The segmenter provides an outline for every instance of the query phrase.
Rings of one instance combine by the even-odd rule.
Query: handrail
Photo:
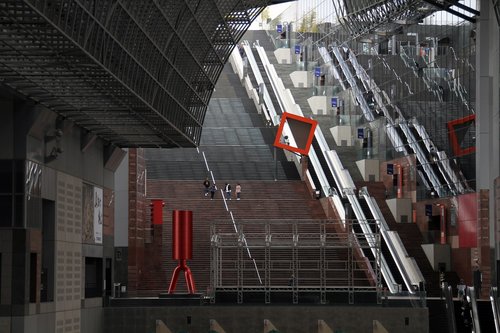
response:
[[[335,65],[333,65],[333,61],[330,55],[327,50],[325,46],[320,46],[319,48],[318,46],[318,51],[320,54],[325,64],[329,65],[329,67],[333,73],[333,77],[338,80],[343,90],[346,90],[346,87],[344,83],[341,79],[340,75]]]
[[[473,326],[473,332],[476,333],[481,333],[479,317],[477,307],[477,301],[476,299],[474,287],[470,286],[469,285],[466,289],[466,296],[467,300],[471,305],[471,309],[472,315],[471,315]]]
[[[455,195],[465,193],[465,188],[462,183],[466,180],[460,180],[456,173],[452,169],[448,158],[445,151],[438,151],[437,154],[439,158],[438,161],[438,166],[445,179],[446,179],[450,188]],[[430,151],[432,146],[431,142],[432,142],[427,132],[423,126],[419,124],[417,119],[413,119],[412,122],[413,125],[421,137],[428,151]],[[447,176],[451,180],[448,182]]]
[[[255,49],[256,49],[258,53],[264,68],[268,77],[271,78],[271,76],[277,76],[274,66],[271,65],[267,56],[265,56],[265,50],[259,45],[255,45]],[[280,97],[282,97],[278,93],[278,88],[276,83],[275,80],[270,80],[271,86],[276,97],[281,110],[283,112],[286,110],[284,106],[283,101]],[[261,53],[263,52],[264,54]]]
[[[490,290],[490,296],[489,294],[492,311],[492,312],[494,320],[496,333],[500,333],[500,308],[498,302],[498,296],[497,287],[491,287]]]
[[[240,79],[240,80],[244,80],[247,90],[251,90],[254,95],[253,99],[256,98],[255,88],[254,88],[248,75],[245,75],[244,68],[243,60],[241,55],[237,49],[235,48],[231,54],[230,59],[233,69]],[[267,122],[272,123],[271,118],[265,104],[260,105],[260,110],[262,110]],[[257,109],[259,107],[256,105]],[[248,62],[248,57],[247,60]]]
[[[416,292],[415,286],[419,286],[421,282],[425,281],[419,268],[408,254],[397,232],[390,231],[389,227],[374,198],[370,196],[365,186],[360,191],[360,195],[363,196],[370,210],[374,219],[379,222],[381,234],[387,245],[387,246],[408,290],[412,294]]]
[[[249,63],[256,80],[257,84],[259,85],[259,89],[263,89],[261,93],[263,97],[265,105],[269,113],[270,118],[274,125],[278,123],[276,115],[277,115],[276,111],[269,94],[265,85],[252,51],[250,46],[246,40],[243,45],[248,62]]]
[[[433,169],[431,167],[427,157],[417,142],[406,121],[400,121],[400,127],[405,134],[408,140],[408,143],[413,150],[416,154],[419,161],[422,167],[426,173],[434,188],[437,192],[440,197],[443,196],[442,188],[435,174]]]
[[[350,85],[356,97],[357,102],[359,103],[364,116],[370,122],[375,119],[368,105],[355,81],[354,77],[349,69],[345,63],[345,61],[340,53],[339,46],[332,46],[332,50],[338,61],[346,78]]]
[[[235,68],[234,69],[241,81],[243,79],[244,75],[244,66],[242,58],[239,52],[238,48],[234,48],[230,56],[232,61],[231,62]]]
[[[444,296],[446,307],[446,312],[448,323],[448,333],[456,333],[457,331],[456,323],[454,306],[452,294],[452,287],[450,286],[446,283],[445,282],[441,288],[441,291]]]

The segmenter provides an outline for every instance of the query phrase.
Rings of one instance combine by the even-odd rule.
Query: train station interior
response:
[[[254,332],[274,333],[500,332],[500,312],[498,292],[500,263],[500,0],[143,0],[0,0],[0,269],[0,333],[119,333]]]

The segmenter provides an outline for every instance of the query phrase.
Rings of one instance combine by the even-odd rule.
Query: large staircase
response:
[[[226,65],[218,81],[206,114],[199,149],[192,148],[176,149],[145,149],[145,156],[149,179],[192,180],[202,180],[210,176],[205,164],[204,155],[215,179],[225,178],[239,181],[248,180],[277,180],[300,179],[295,165],[287,161],[285,155],[280,149],[276,150],[276,161],[274,157],[275,152],[272,145],[274,141],[276,128],[266,126],[261,115],[257,113],[253,101],[248,97],[237,76],[231,71],[231,65]]]
[[[158,239],[154,239],[150,244],[146,244],[146,258],[154,256],[161,256],[161,260],[152,260],[146,263],[148,268],[142,272],[141,284],[138,288],[138,294],[145,295],[156,295],[167,290],[170,277],[177,263],[171,258],[172,250],[172,234],[171,230],[172,210],[189,210],[193,212],[193,259],[187,262],[193,274],[197,291],[205,293],[209,285],[210,277],[210,227],[213,222],[227,222],[228,225],[232,225],[231,217],[225,207],[220,191],[216,193],[214,200],[208,196],[204,196],[202,181],[149,180],[148,185],[148,197],[155,198],[162,198],[165,202],[163,225],[160,236],[155,234],[153,237],[161,237],[161,246],[158,246]],[[233,193],[232,201],[226,201],[236,221],[252,219],[261,219],[276,220],[325,219],[326,217],[319,201],[312,198],[305,184],[301,181],[242,181],[242,200],[236,200]],[[177,282],[177,290],[182,293],[187,291],[182,275]],[[236,180],[220,180],[220,184],[229,183],[235,185]]]

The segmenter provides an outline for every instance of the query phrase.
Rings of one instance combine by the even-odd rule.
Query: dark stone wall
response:
[[[339,306],[285,306],[255,305],[221,306],[207,305],[205,306],[181,306],[126,308],[110,307],[104,309],[104,332],[139,333],[155,331],[156,320],[162,320],[172,332],[207,332],[210,328],[210,320],[214,318],[226,332],[256,332],[263,331],[265,319],[269,320],[279,332],[295,333],[314,332],[318,331],[318,320],[323,319],[333,331],[340,330],[344,332],[372,332],[374,325],[373,320],[377,320],[385,327],[388,332],[423,333],[428,332],[428,308],[402,308]]]

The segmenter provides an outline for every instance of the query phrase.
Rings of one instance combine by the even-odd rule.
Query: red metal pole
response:
[[[438,204],[438,205],[440,209],[440,244],[444,245],[445,244],[447,243],[446,226],[446,208],[444,204]]]
[[[397,197],[398,199],[403,198],[402,185],[402,178],[403,176],[402,171],[403,169],[401,165],[400,164],[396,164],[396,170],[398,175],[397,182]]]

